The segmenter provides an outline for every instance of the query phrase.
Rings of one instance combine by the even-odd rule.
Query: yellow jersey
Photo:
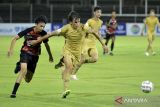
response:
[[[70,25],[72,24],[68,24],[64,26],[61,28],[60,34],[64,36],[65,40],[64,50],[66,50],[70,52],[71,54],[75,56],[77,60],[80,60],[80,56],[82,51],[82,46],[84,38],[86,34],[86,30],[84,28],[82,24],[81,25],[81,26],[76,29],[75,29]]]
[[[155,17],[157,16],[153,17],[150,16],[146,18],[145,23],[147,26],[148,32],[154,32],[156,25],[159,24],[159,21],[157,17]]]
[[[101,19],[95,20],[94,18],[90,18],[90,20],[89,18],[85,25],[85,29],[92,29],[96,31],[96,32],[100,32],[99,31],[102,25],[103,21]],[[92,34],[88,34],[86,38],[88,39],[87,42],[87,44],[91,44],[89,45],[95,46],[96,44],[96,37]]]

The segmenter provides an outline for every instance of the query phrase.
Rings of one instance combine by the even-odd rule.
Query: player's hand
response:
[[[108,48],[105,44],[103,47],[103,51],[105,54],[108,53]]]
[[[52,56],[49,57],[49,61],[50,63],[54,62],[54,60]]]
[[[13,53],[14,52],[10,50],[7,52],[7,56],[10,57]]]

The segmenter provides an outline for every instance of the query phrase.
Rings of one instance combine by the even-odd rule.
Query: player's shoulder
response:
[[[34,27],[35,26],[27,28],[23,31],[29,32],[35,30],[33,29]]]
[[[47,34],[48,33],[44,30],[43,29],[40,33],[41,36],[43,36]]]
[[[64,28],[70,28],[72,26],[69,24],[67,24],[62,27]]]

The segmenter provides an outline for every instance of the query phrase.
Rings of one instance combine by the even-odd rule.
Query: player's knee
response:
[[[95,62],[97,62],[98,58],[97,56],[93,57],[92,56],[92,61]]]
[[[67,71],[71,71],[73,68],[73,66],[71,65],[67,65],[69,66],[66,66]]]

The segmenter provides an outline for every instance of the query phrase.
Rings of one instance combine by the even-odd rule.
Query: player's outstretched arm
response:
[[[7,55],[9,57],[13,54],[13,50],[15,46],[16,42],[19,38],[18,34],[17,36],[13,37],[13,38],[10,45]]]
[[[104,43],[100,36],[99,37],[99,33],[94,31],[90,31],[93,32],[91,33],[95,35],[94,36],[98,39],[102,46],[105,53],[108,53],[108,48]]]
[[[43,41],[44,40],[49,38],[53,36],[57,36],[59,33],[59,31],[57,29],[56,31],[50,32],[45,35],[46,36],[41,37],[36,40],[32,40],[27,42],[28,45],[35,45]]]

